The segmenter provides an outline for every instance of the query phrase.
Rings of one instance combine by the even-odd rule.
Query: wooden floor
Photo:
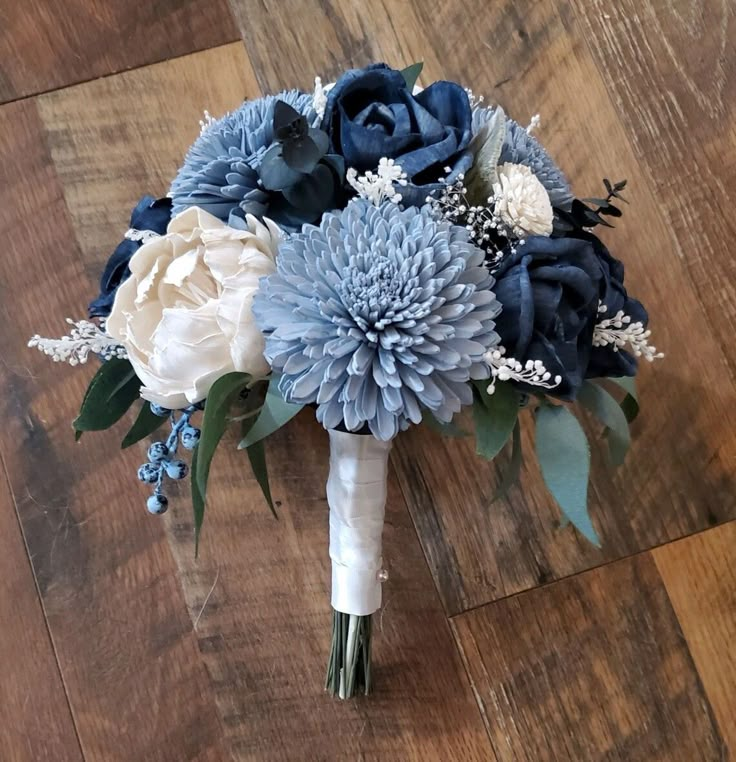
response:
[[[1,762],[303,760],[713,761],[736,758],[736,222],[736,3],[732,0],[437,0],[155,0],[0,0],[0,454],[0,758]],[[505,502],[490,505],[498,467],[477,461],[470,444],[414,430],[399,437],[393,454],[384,550],[391,574],[375,636],[376,692],[372,699],[339,704],[320,692],[329,633],[325,433],[306,411],[267,444],[279,522],[265,509],[242,454],[223,446],[216,462],[200,558],[194,561],[189,501],[185,488],[163,521],[149,516],[134,471],[144,457],[144,444],[121,453],[114,435],[89,435],[75,446],[69,425],[92,370],[56,366],[24,345],[31,334],[59,335],[66,317],[82,317],[102,264],[128,224],[129,211],[143,191],[163,195],[206,109],[216,115],[259,93],[296,85],[311,89],[314,72],[327,82],[344,68],[376,60],[399,66],[424,59],[426,77],[459,79],[522,121],[541,112],[541,136],[582,195],[598,195],[601,177],[628,178],[630,206],[606,240],[627,265],[630,287],[649,306],[657,344],[668,357],[639,375],[643,411],[627,465],[613,474],[596,446],[591,510],[604,541],[599,551],[565,528],[531,461]]]

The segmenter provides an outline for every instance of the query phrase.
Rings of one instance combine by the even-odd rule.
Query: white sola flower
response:
[[[545,188],[529,167],[520,164],[504,163],[499,167],[497,181],[493,184],[495,206],[494,213],[510,230],[516,238],[523,238],[530,235],[550,236],[553,228],[553,211],[549,196]]]

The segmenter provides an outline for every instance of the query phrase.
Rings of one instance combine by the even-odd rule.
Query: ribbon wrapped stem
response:
[[[330,430],[330,468],[327,486],[327,495],[330,512],[330,555],[332,563],[332,592],[333,622],[332,643],[325,689],[342,698],[348,698],[359,692],[369,693],[371,686],[370,672],[371,656],[371,615],[381,606],[382,560],[382,533],[386,501],[388,458],[392,442],[382,442],[369,435],[355,434]]]

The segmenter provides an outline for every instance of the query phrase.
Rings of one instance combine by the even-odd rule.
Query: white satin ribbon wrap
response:
[[[371,435],[361,435],[330,430],[330,468],[327,484],[330,524],[330,555],[332,562],[332,607],[339,612],[360,616],[373,614],[381,606],[381,583],[378,578],[382,563],[382,537],[387,489],[388,457],[392,442],[381,442]]]

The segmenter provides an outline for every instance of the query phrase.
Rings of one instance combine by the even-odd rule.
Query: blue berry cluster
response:
[[[149,484],[155,484],[154,493],[147,499],[147,508],[150,513],[158,515],[163,514],[168,509],[168,499],[163,491],[163,481],[165,476],[173,480],[181,480],[187,476],[189,468],[185,461],[175,458],[179,444],[188,450],[193,450],[198,444],[200,437],[200,430],[191,425],[190,419],[193,414],[202,408],[201,404],[192,405],[181,411],[174,411],[152,404],[150,409],[157,415],[170,418],[171,432],[165,442],[153,442],[148,449],[148,461],[138,468],[138,477],[140,481]],[[175,412],[179,412],[178,418]]]

